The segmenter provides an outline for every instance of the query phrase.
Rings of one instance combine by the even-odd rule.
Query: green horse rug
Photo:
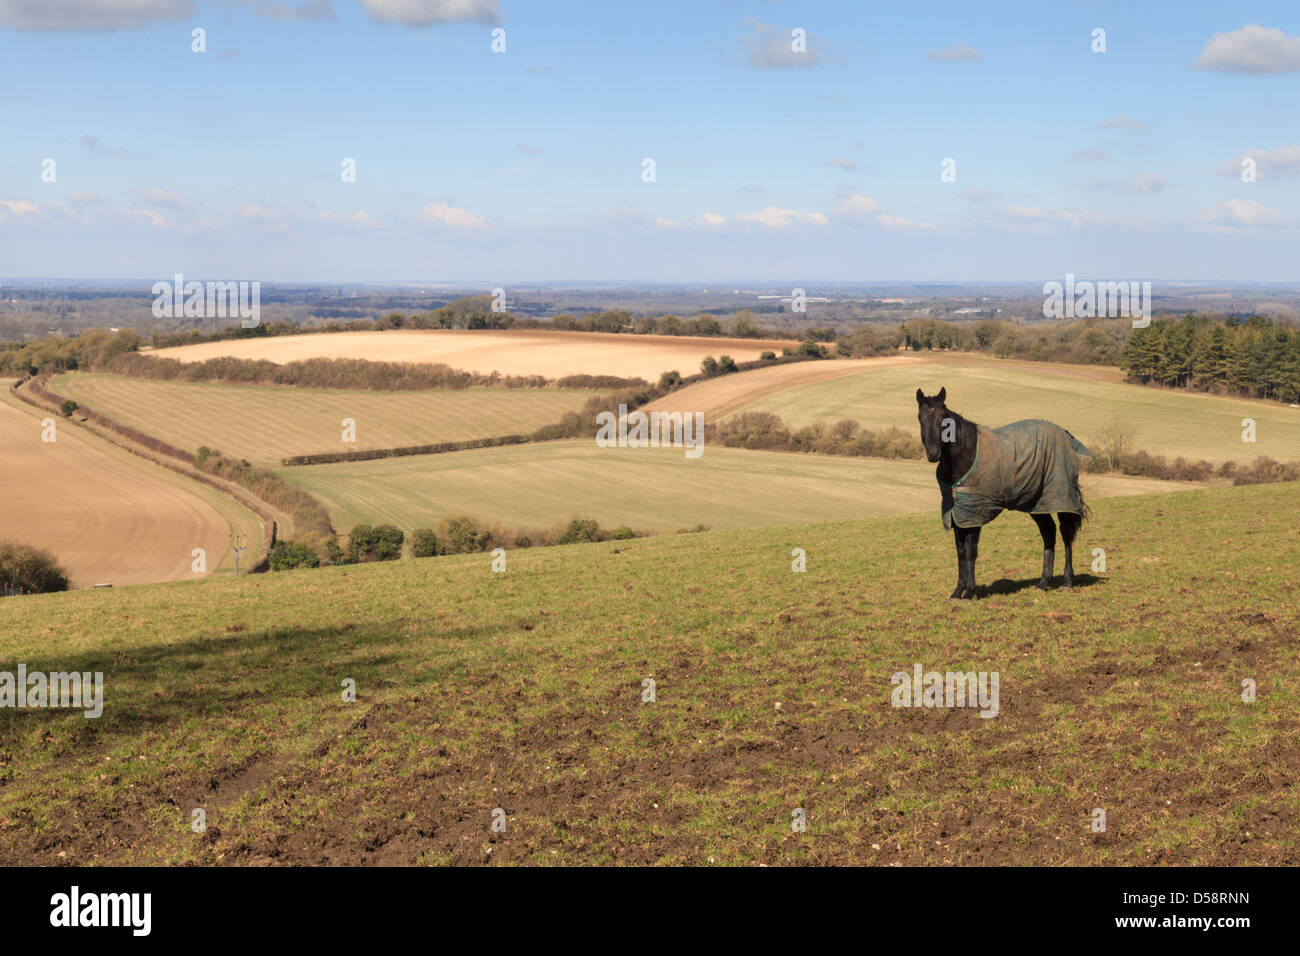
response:
[[[941,514],[945,528],[977,528],[989,523],[1005,509],[1038,514],[1066,513],[1084,515],[1085,508],[1079,486],[1077,456],[1093,459],[1092,453],[1065,429],[1048,421],[1033,419],[1015,422],[998,428],[977,425],[977,442],[974,461],[968,471],[950,485],[938,478],[942,499]]]

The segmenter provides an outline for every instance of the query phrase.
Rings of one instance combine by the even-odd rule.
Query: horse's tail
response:
[[[1094,460],[1095,456],[1092,452],[1070,433],[1066,430],[1066,434],[1070,441],[1072,448],[1076,454],[1090,460]]]
[[[1074,486],[1081,509],[1080,516],[1082,521],[1090,520],[1092,513],[1084,498],[1079,485],[1077,467],[1074,476]],[[1075,455],[1091,460],[1096,459],[1092,452],[1070,433],[1065,431]]]

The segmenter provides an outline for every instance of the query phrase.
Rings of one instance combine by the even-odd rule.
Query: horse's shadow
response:
[[[977,587],[977,596],[982,597],[997,595],[1007,595],[1014,594],[1027,589],[1035,588],[1039,581],[1038,577],[1019,580],[1014,580],[1003,578],[981,587]],[[1093,586],[1103,582],[1103,578],[1097,575],[1075,573],[1073,580],[1073,589],[1077,590]],[[1064,590],[1060,583],[1061,578],[1057,576],[1053,581],[1047,593]]]

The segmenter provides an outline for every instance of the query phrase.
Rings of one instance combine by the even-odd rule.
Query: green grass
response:
[[[672,531],[702,523],[714,529],[763,526],[832,519],[934,511],[937,520],[939,497],[933,465],[923,462],[761,452],[707,446],[699,459],[687,459],[682,448],[599,448],[589,439],[471,450],[443,454],[281,469],[279,473],[317,496],[328,507],[335,528],[343,531],[358,523],[392,523],[406,530],[433,526],[441,516],[463,514],[522,528],[547,528],[578,515],[597,519],[603,526]],[[1175,488],[1181,486],[1115,476],[1083,477],[1085,493],[1100,496]]]
[[[382,392],[153,381],[113,375],[77,372],[54,377],[51,390],[176,447],[193,451],[201,444],[261,464],[278,464],[284,458],[298,455],[430,444],[525,433],[560,420],[566,412],[577,410],[593,392],[561,389],[515,390],[480,388],[457,390]],[[348,417],[356,422],[356,443],[343,443],[341,421]]]
[[[1038,538],[1027,522],[997,521],[981,539],[980,584],[994,588],[977,603],[950,604],[953,546],[931,515],[734,531],[512,552],[505,574],[493,574],[486,554],[0,601],[6,668],[104,670],[108,704],[99,721],[60,711],[0,711],[0,860],[21,863],[857,863],[1298,864],[1300,797],[1295,788],[1300,672],[1296,485],[1269,485],[1100,501],[1080,540],[1083,568],[1093,548],[1105,548],[1108,568],[1069,593],[1020,587],[1037,576]],[[918,662],[927,668],[999,671],[1001,715],[985,721],[969,710],[894,710],[889,676]],[[207,809],[207,833],[189,832],[191,808]],[[1092,808],[1107,809],[1107,833],[1088,831]],[[790,572],[790,550],[807,549],[807,573]],[[489,832],[493,808],[507,811],[508,833]],[[1258,681],[1258,702],[1241,702],[1242,678]],[[790,832],[792,809],[807,811],[807,833]],[[357,680],[358,702],[340,700],[342,679]],[[657,680],[657,703],[640,702],[645,677]]]
[[[1281,461],[1300,460],[1300,410],[1277,403],[1223,397],[1058,374],[1055,366],[1006,363],[982,357],[953,355],[935,363],[885,367],[782,391],[755,401],[743,410],[775,412],[792,426],[850,418],[873,430],[893,426],[917,433],[915,392],[918,387],[933,395],[946,386],[950,408],[984,425],[995,426],[1026,418],[1044,418],[1062,425],[1086,444],[1094,442],[1108,422],[1118,419],[1131,427],[1133,448],[1174,458],[1204,459],[1216,463],[1231,459],[1246,465],[1262,454]],[[1256,443],[1243,443],[1241,421],[1248,416],[1256,421]],[[1087,370],[1069,365],[1069,371],[1086,374]]]

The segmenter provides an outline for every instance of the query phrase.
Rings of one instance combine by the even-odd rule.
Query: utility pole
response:
[[[228,536],[234,556],[236,575],[240,574],[239,569],[240,555],[247,550],[246,540],[248,535],[232,533]]]

